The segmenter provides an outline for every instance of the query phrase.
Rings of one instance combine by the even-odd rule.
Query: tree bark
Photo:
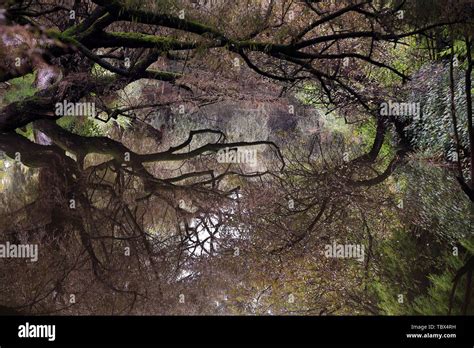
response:
[[[470,162],[470,186],[471,190],[474,190],[474,132],[473,127],[472,106],[471,83],[472,65],[471,46],[471,42],[470,37],[466,36],[465,40],[467,55],[468,66],[466,71],[465,80],[466,101],[467,109],[468,132],[469,136]]]

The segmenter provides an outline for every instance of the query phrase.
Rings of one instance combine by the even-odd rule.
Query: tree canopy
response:
[[[472,313],[474,163],[471,92],[473,19],[473,1],[346,0],[336,1],[256,0],[252,1],[136,0],[7,0],[0,14],[0,146],[3,156],[0,240],[39,244],[39,262],[26,263],[18,259],[0,260],[5,271],[1,276],[0,310],[36,314],[229,314],[423,314]],[[324,252],[331,247],[358,245],[361,260],[347,260]],[[452,169],[448,175],[438,167],[418,168],[419,154],[424,152]],[[427,177],[443,187],[431,187]],[[414,260],[429,260],[412,268]]]

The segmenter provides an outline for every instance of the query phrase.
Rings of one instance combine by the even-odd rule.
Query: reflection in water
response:
[[[467,237],[473,233],[473,205],[465,194],[460,189],[453,172],[447,170],[421,161],[411,161],[408,165],[404,166],[397,170],[397,179],[406,183],[405,191],[404,193],[407,211],[413,213],[413,220],[430,232],[438,235],[452,242]]]
[[[261,172],[249,172],[244,165],[219,163],[215,156],[218,150],[228,146],[220,132],[202,131],[215,140],[194,145],[188,140],[200,136],[198,132],[174,147],[151,155],[142,154],[139,137],[130,142],[135,150],[124,160],[124,148],[105,138],[88,139],[71,133],[49,122],[39,122],[35,125],[56,144],[45,148],[15,134],[1,136],[0,147],[11,159],[2,159],[1,239],[21,243],[37,243],[40,248],[39,267],[31,268],[29,264],[17,259],[1,260],[7,270],[2,276],[1,298],[19,313],[107,314],[122,313],[190,314],[215,313],[322,314],[423,314],[423,301],[440,300],[429,307],[444,315],[448,308],[451,273],[461,266],[464,255],[472,246],[472,204],[460,190],[449,171],[407,156],[405,150],[392,150],[389,140],[381,140],[375,157],[363,155],[367,150],[364,140],[344,128],[312,130],[307,139],[299,133],[280,137],[291,141],[280,143],[278,153],[271,142],[257,142],[252,145],[268,147],[259,160],[265,163]],[[325,255],[328,245],[346,247],[344,254]],[[346,246],[365,251],[353,258]],[[460,291],[453,301],[459,306],[464,302]],[[457,261],[451,260],[453,247],[459,250]],[[19,148],[21,161],[12,160]],[[282,169],[279,154],[283,154],[286,164]],[[242,146],[240,139],[230,146]],[[87,155],[87,165],[81,164]]]

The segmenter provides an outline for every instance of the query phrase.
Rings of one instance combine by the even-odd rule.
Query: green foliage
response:
[[[353,135],[360,138],[362,142],[361,148],[364,153],[368,153],[371,149],[374,140],[376,135],[376,122],[374,119],[370,119],[354,128]],[[390,135],[391,134],[387,133],[383,144],[380,150],[378,157],[383,159],[381,165],[385,166],[390,162],[395,154],[394,148],[391,144],[392,140]]]
[[[441,168],[418,161],[412,161],[409,166],[405,166],[403,175],[407,177],[409,184],[405,192],[407,204],[412,212],[416,214],[417,218],[425,224],[431,232],[440,236],[445,240],[454,243],[462,239],[466,238],[468,233],[472,230],[472,221],[470,216],[470,212],[472,208],[472,203],[462,191],[451,173]]]
[[[32,124],[28,124],[28,125],[23,128],[25,129],[17,129],[16,132],[17,133],[33,141],[34,139],[33,127]]]
[[[411,99],[421,103],[421,117],[418,119],[413,119],[406,131],[411,140],[413,147],[428,156],[442,156],[449,160],[453,160],[456,150],[455,140],[453,134],[453,125],[451,113],[451,106],[449,84],[449,69],[447,65],[430,65],[421,70],[417,78],[421,84],[420,88],[414,88]],[[461,148],[468,149],[467,114],[464,75],[461,71],[457,70],[454,75],[455,81],[455,96],[456,114],[458,126],[457,128],[460,138]]]
[[[404,40],[406,45],[387,45],[386,48],[387,55],[389,58],[388,64],[400,72],[409,76],[421,68],[421,59],[416,59],[418,54],[420,54],[420,48],[413,36]],[[375,68],[372,66],[368,66],[367,69],[370,69],[370,77],[385,87],[391,87],[400,84],[402,80],[401,77],[391,70],[384,68]]]
[[[20,101],[35,94],[37,90],[33,85],[35,78],[35,74],[31,73],[21,77],[15,78],[9,81],[10,86],[4,95],[2,100],[0,100],[0,104],[7,105],[13,102]]]
[[[98,123],[100,121],[87,117],[66,116],[59,119],[57,123],[62,127],[67,130],[73,133],[84,136],[98,136],[103,134],[102,130]]]
[[[437,245],[440,241],[432,241],[431,246],[424,245],[424,240],[419,238],[413,233],[404,229],[398,229],[393,232],[392,238],[382,243],[381,247],[382,255],[383,271],[380,280],[372,284],[373,288],[378,296],[379,300],[379,306],[382,310],[384,314],[393,315],[398,315],[407,314],[407,309],[411,301],[418,294],[423,291],[426,286],[427,280],[427,275],[434,270],[439,269],[440,265],[437,259],[438,253],[438,249]],[[399,295],[403,295],[403,303],[399,303]]]
[[[382,268],[376,280],[371,285],[383,314],[394,315],[428,315],[435,314],[446,315],[448,311],[449,296],[455,271],[461,267],[473,249],[473,239],[469,236],[470,226],[471,203],[459,189],[456,182],[443,169],[414,161],[406,165],[396,178],[401,187],[405,204],[404,213],[413,216],[417,224],[408,224],[409,228],[401,228],[394,231],[390,239],[381,244],[382,255],[380,262]],[[464,280],[458,285],[453,313],[459,313],[465,284]],[[452,246],[462,243],[468,252],[460,252],[458,256],[454,256]],[[398,303],[398,297],[401,293],[404,297],[404,303]]]
[[[448,313],[449,305],[449,301],[453,285],[453,279],[457,270],[461,268],[466,260],[468,255],[474,255],[474,238],[469,240],[463,240],[461,243],[467,251],[462,255],[456,256],[450,253],[445,256],[446,264],[445,271],[438,275],[429,275],[431,285],[426,294],[419,296],[413,301],[413,305],[411,309],[412,313],[418,315],[444,315]],[[462,306],[464,300],[466,285],[466,274],[458,283],[453,301],[453,307],[451,313],[454,315],[460,315]],[[467,313],[474,314],[474,304],[471,298]]]
[[[465,57],[467,53],[467,48],[464,40],[454,40],[454,45],[453,45],[455,57]],[[439,53],[439,57],[444,58],[448,58],[451,56],[452,52],[451,47],[449,47]],[[467,60],[463,60],[459,66],[464,69],[467,68]]]
[[[375,292],[378,299],[378,305],[384,315],[446,315],[448,311],[450,294],[453,286],[453,279],[457,270],[461,268],[467,259],[474,251],[474,239],[464,240],[461,242],[467,251],[457,256],[453,255],[451,246],[443,249],[444,243],[440,240],[432,240],[424,248],[411,232],[400,230],[394,233],[393,237],[382,245],[383,263],[383,272],[379,279],[371,284],[371,290]],[[461,314],[461,306],[463,302],[466,285],[465,275],[459,283],[454,297],[452,314]],[[467,313],[474,314],[474,307],[472,300]],[[403,303],[399,302],[399,295],[403,295]]]
[[[111,128],[115,125],[121,128],[126,129],[130,127],[130,119],[126,117],[120,116],[115,119],[111,119],[106,122],[93,118],[89,117],[65,116],[58,120],[58,125],[71,132],[79,135],[91,137],[92,136],[102,136],[106,135]]]
[[[92,72],[91,70],[92,76],[94,76],[96,78],[101,78],[114,76],[114,73],[104,68],[97,64],[94,64],[92,67]]]

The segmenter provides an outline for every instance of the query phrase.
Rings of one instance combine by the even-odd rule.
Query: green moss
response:
[[[125,40],[135,40],[152,43],[160,45],[170,45],[177,41],[174,40],[166,37],[157,36],[153,35],[149,35],[141,33],[127,32],[115,32],[113,33],[108,33],[107,36],[114,37]]]
[[[91,74],[96,78],[110,78],[115,77],[115,73],[110,72],[110,71],[102,67],[98,64],[94,64],[91,69]]]
[[[37,89],[33,85],[35,78],[36,73],[31,73],[21,77],[15,78],[9,81],[10,86],[0,102],[0,104],[6,105],[15,102],[20,101],[32,96],[36,93]]]
[[[62,32],[58,30],[54,29],[47,29],[45,32],[45,34],[51,38],[60,39],[63,37],[68,36],[66,33],[67,32]]]
[[[74,25],[65,30],[62,34],[62,35],[69,36],[73,35],[73,34],[79,30],[80,30],[81,25]]]
[[[103,131],[100,126],[98,120],[88,117],[65,116],[58,120],[57,124],[63,128],[73,133],[83,136],[99,136],[104,135]]]
[[[132,47],[145,45],[146,46],[154,46],[166,50],[183,47],[184,48],[191,47],[192,45],[167,37],[152,35],[145,34],[141,33],[125,32],[115,32],[111,33],[103,33],[101,38],[115,42],[119,45],[123,45]]]
[[[148,72],[154,76],[154,78],[164,81],[169,81],[174,80],[182,76],[183,75],[175,73],[162,71],[150,69],[149,68]]]
[[[15,130],[17,134],[19,134],[27,138],[32,141],[34,140],[34,135],[33,128],[31,124],[28,124],[28,125],[24,127],[24,130],[20,128]]]

